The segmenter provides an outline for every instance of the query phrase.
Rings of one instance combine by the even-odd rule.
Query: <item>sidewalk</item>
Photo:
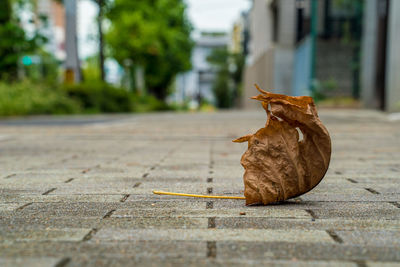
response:
[[[152,190],[207,194],[243,195],[241,156],[247,145],[232,143],[232,139],[255,131],[265,124],[265,114],[261,110],[253,112],[228,112],[205,114],[158,114],[37,118],[0,121],[0,266],[127,266],[135,264],[143,266],[173,266],[177,264],[199,266],[207,264],[236,266],[270,264],[285,266],[291,264],[321,266],[398,266],[382,264],[400,262],[400,122],[389,122],[385,114],[372,111],[342,110],[321,110],[320,115],[332,136],[333,150],[330,168],[324,180],[312,192],[280,205],[246,207],[243,200],[211,200],[152,195]]]

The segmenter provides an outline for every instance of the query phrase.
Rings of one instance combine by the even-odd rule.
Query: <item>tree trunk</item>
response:
[[[76,24],[77,10],[77,4],[76,0],[69,0],[65,2],[66,24],[66,53],[67,55],[65,64],[66,70],[66,75],[65,79],[67,83],[81,82],[81,75],[79,59],[78,55],[77,32]]]
[[[102,26],[103,16],[103,0],[98,0],[99,11],[98,16],[98,22],[99,42],[99,57],[100,77],[101,81],[104,81],[105,79],[104,60],[104,49],[103,30]]]

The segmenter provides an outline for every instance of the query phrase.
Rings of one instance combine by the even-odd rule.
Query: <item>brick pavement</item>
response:
[[[321,117],[331,133],[333,144],[333,152],[330,168],[323,182],[310,193],[278,205],[246,207],[243,200],[221,200],[197,199],[152,195],[153,189],[206,194],[243,195],[242,168],[238,162],[247,145],[230,143],[232,139],[256,130],[266,123],[263,112],[226,112],[205,114],[157,114],[36,118],[0,121],[0,266],[113,266],[139,264],[146,266],[255,265],[266,264],[276,266],[399,266],[400,254],[400,122],[390,122],[385,114],[371,111],[341,110],[336,111],[322,110]]]

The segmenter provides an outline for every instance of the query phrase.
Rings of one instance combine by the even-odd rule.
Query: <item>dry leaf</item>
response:
[[[248,142],[248,149],[241,158],[241,163],[245,170],[244,177],[246,204],[268,204],[299,196],[313,189],[323,178],[328,168],[331,154],[331,142],[329,134],[319,118],[312,97],[306,96],[294,97],[266,92],[257,87],[261,94],[252,98],[260,101],[268,116],[266,126],[255,133],[238,138],[233,142]],[[300,131],[302,135],[302,141],[299,135]]]

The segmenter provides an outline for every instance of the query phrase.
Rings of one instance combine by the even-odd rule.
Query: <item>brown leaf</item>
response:
[[[238,138],[233,142],[248,142],[248,149],[241,158],[241,163],[245,170],[244,177],[246,204],[267,204],[281,201],[301,195],[311,190],[322,180],[328,168],[331,154],[331,140],[327,130],[319,118],[312,98],[308,96],[294,97],[266,92],[257,87],[261,94],[252,98],[261,101],[268,115],[266,126],[255,133]],[[300,140],[299,131],[304,137]]]

